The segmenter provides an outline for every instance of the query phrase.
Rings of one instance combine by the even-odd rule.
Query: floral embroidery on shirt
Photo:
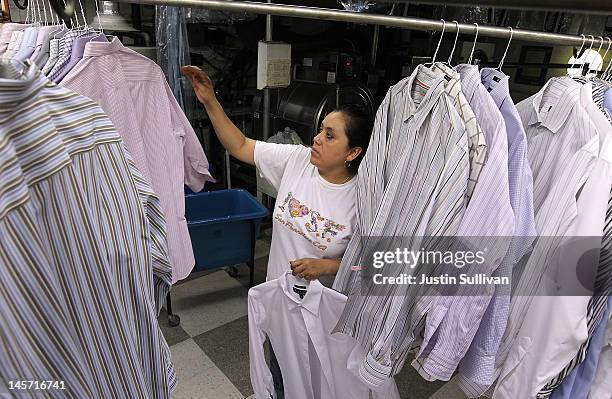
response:
[[[289,214],[293,218],[303,218],[308,217],[310,220],[303,224],[307,231],[315,234],[315,236],[330,242],[332,237],[336,236],[341,231],[345,230],[347,226],[335,222],[322,216],[318,211],[314,210],[303,204],[293,196],[292,192],[289,192],[285,198],[282,204],[278,206],[280,210],[284,212],[288,209]]]

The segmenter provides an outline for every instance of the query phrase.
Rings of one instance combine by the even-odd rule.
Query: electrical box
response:
[[[287,43],[277,42],[268,42],[260,41],[258,45],[257,89],[286,87],[290,85],[291,69],[291,45]]]

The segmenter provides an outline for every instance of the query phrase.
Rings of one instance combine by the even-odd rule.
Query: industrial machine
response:
[[[271,92],[270,126],[272,131],[268,132],[269,137],[278,131],[282,131],[287,127],[297,132],[304,143],[310,144],[317,133],[323,119],[329,112],[339,105],[346,104],[352,104],[361,108],[373,118],[375,113],[374,99],[365,85],[356,81],[347,81],[331,84],[327,83],[298,81],[292,83],[289,87]],[[263,107],[262,96],[255,96],[253,103],[254,117],[253,122],[254,138],[259,139],[264,138],[262,117]]]

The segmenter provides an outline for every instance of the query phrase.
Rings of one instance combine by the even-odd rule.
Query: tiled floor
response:
[[[171,349],[179,382],[173,398],[180,399],[194,398],[203,399],[245,399],[253,394],[249,376],[247,306],[246,297],[248,290],[248,268],[242,264],[237,278],[232,278],[223,269],[193,274],[186,280],[173,287],[172,294],[173,311],[181,317],[181,324],[175,328],[168,327],[166,311],[160,314],[160,325]],[[402,398],[421,399],[460,399],[465,398],[452,381],[446,384],[426,382],[409,365],[395,378]],[[270,238],[263,233],[263,239],[257,240],[255,272],[255,284],[264,282]]]

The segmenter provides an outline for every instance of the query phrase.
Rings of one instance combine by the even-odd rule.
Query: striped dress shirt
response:
[[[3,59],[12,59],[13,55],[17,53],[20,47],[25,34],[24,30],[27,29],[24,27],[20,29],[13,31],[7,48],[5,52],[2,56]]]
[[[471,198],[475,187],[478,181],[487,156],[487,147],[486,138],[469,103],[461,89],[460,75],[455,70],[443,63],[437,62],[430,68],[435,72],[444,73],[446,81],[445,86],[445,91],[452,100],[455,107],[461,118],[464,123],[466,132],[468,139],[470,166],[470,170],[466,195],[466,206]]]
[[[77,37],[86,34],[89,30],[85,31],[79,30],[71,30],[66,33],[63,37],[59,39],[59,52],[57,60],[52,68],[47,75],[51,81],[55,81],[62,71],[65,66],[69,63],[71,56],[73,44]]]
[[[510,201],[514,215],[515,230],[505,258],[493,275],[511,277],[513,266],[526,254],[530,251],[531,245],[537,233],[535,224],[533,206],[533,177],[527,157],[527,142],[522,122],[509,92],[509,77],[503,73],[491,68],[482,68],[481,73],[481,81],[500,111],[505,123],[508,145],[508,173]],[[509,314],[511,286],[498,285],[481,321],[474,339],[459,366],[458,383],[462,390],[470,397],[480,397],[494,381],[495,357],[505,330]]]
[[[51,82],[33,65],[17,80],[0,79],[0,359],[0,377],[4,380],[43,380],[64,381],[66,390],[47,391],[50,397],[99,398],[168,398],[176,383],[170,351],[157,322],[157,315],[171,283],[171,269],[168,262],[164,220],[158,199],[136,168],[109,119],[94,102]]]
[[[469,170],[468,144],[464,126],[450,98],[444,91],[445,78],[421,65],[407,78],[390,88],[377,114],[371,143],[359,169],[357,190],[358,226],[342,260],[339,273],[334,284],[335,289],[348,293],[347,304],[335,329],[359,340],[368,353],[359,371],[361,379],[371,386],[381,386],[402,368],[414,339],[413,331],[418,321],[411,319],[420,290],[416,287],[391,285],[373,287],[365,280],[360,280],[360,272],[350,266],[362,264],[365,253],[371,247],[381,250],[396,248],[396,242],[378,242],[376,238],[382,236],[404,237],[401,245],[416,251],[423,245],[431,247],[432,243],[423,241],[423,237],[454,236],[463,215]],[[393,267],[388,273],[395,276],[410,272],[410,267]],[[434,248],[446,244],[434,242]]]
[[[33,53],[30,58],[32,60],[41,68],[46,62],[49,56],[49,50],[50,40],[52,36],[52,33],[61,31],[62,25],[50,25],[40,27],[36,40],[35,49]]]
[[[123,46],[116,37],[112,42],[87,42],[82,60],[65,76],[60,84],[99,103],[116,127],[140,170],[160,199],[168,230],[168,246],[173,273],[173,283],[188,276],[195,263],[185,217],[184,183],[196,192],[202,189],[206,181],[213,180],[208,170],[208,162],[197,136],[172,94],[161,69],[149,59]]]
[[[495,398],[535,397],[548,381],[559,373],[572,358],[587,336],[585,319],[588,297],[574,296],[560,296],[554,293],[558,283],[565,284],[563,270],[551,269],[563,261],[568,267],[578,252],[568,253],[565,243],[572,240],[572,236],[601,236],[606,205],[610,188],[605,189],[599,180],[605,180],[607,171],[595,168],[600,149],[598,128],[584,104],[592,101],[590,84],[583,85],[565,77],[551,79],[540,92],[517,105],[528,139],[529,159],[534,179],[534,205],[537,229],[542,238],[536,240],[533,251],[528,260],[515,265],[513,290],[517,295],[513,296],[508,324],[496,360],[499,378],[493,394]],[[593,173],[597,169],[597,178]]]
[[[13,32],[19,31],[31,26],[27,24],[15,23],[7,23],[3,24],[0,30],[0,57],[3,57],[5,52],[6,52],[13,36]]]
[[[474,263],[465,266],[460,271],[469,275],[481,274],[491,275],[501,263],[507,252],[509,244],[508,238],[514,233],[514,215],[510,200],[508,177],[508,142],[504,120],[495,103],[481,82],[478,66],[473,65],[460,65],[456,68],[460,75],[462,89],[486,137],[488,158],[483,168],[471,200],[461,221],[457,236],[464,237],[453,250],[487,251],[486,260],[481,264]],[[428,313],[425,325],[425,332],[421,349],[413,365],[426,380],[449,380],[473,339],[493,293],[494,286],[453,285],[447,290],[441,290],[436,286],[432,288],[443,295],[430,294],[421,298],[421,308],[433,310]],[[447,272],[451,274],[459,274],[457,269]]]
[[[51,39],[50,42],[49,56],[47,60],[41,69],[43,74],[48,75],[51,70],[57,61],[59,54],[59,39]]]

